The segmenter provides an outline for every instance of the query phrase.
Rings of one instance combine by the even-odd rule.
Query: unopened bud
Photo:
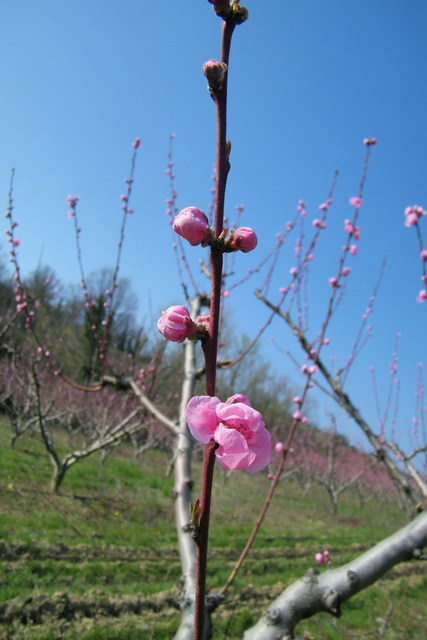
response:
[[[203,68],[203,72],[208,81],[208,85],[210,90],[215,92],[220,90],[222,86],[227,68],[227,64],[218,62],[213,59],[211,59],[204,63]]]

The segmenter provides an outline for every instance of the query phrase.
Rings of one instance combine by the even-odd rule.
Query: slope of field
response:
[[[103,465],[98,457],[77,464],[67,475],[59,496],[49,493],[50,461],[36,437],[22,436],[11,450],[7,425],[0,424],[0,638],[11,640],[130,640],[171,638],[179,623],[179,595],[180,569],[173,518],[172,476],[166,476],[167,459],[163,453],[151,450],[140,462],[133,461],[133,450],[125,446],[116,449]],[[314,563],[314,554],[327,548],[336,567],[407,523],[391,494],[379,505],[375,501],[361,506],[353,493],[344,494],[337,519],[332,519],[326,495],[315,487],[305,498],[296,482],[288,481],[279,486],[265,523],[248,558],[227,596],[226,603],[214,613],[215,638],[237,639],[286,585],[303,575]],[[329,640],[364,636],[378,638],[379,618],[391,617],[385,637],[390,640],[419,639],[427,632],[427,615],[425,604],[427,578],[425,565],[413,562],[397,567],[381,581],[346,604],[338,621],[325,614],[300,624],[298,631],[318,640]],[[268,488],[267,474],[234,473],[228,480],[219,468],[215,478],[208,582],[212,591],[220,587],[226,580],[248,536]],[[200,464],[195,462],[195,497],[200,489]]]

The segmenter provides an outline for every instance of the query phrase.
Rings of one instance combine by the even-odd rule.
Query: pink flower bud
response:
[[[207,331],[209,330],[210,322],[210,317],[208,316],[199,316],[196,318],[196,322],[198,325],[202,325],[206,330]]]
[[[284,448],[284,446],[282,442],[278,442],[277,444],[276,442],[275,449],[277,453],[279,453],[283,452]]]
[[[350,205],[355,206],[353,207],[359,208],[362,204],[362,199],[359,197],[351,197],[349,200]]]
[[[369,137],[371,138],[366,138],[363,140],[363,144],[366,146],[375,146],[377,143],[377,139],[374,137]]]
[[[251,228],[247,227],[240,227],[235,231],[229,246],[233,249],[238,250],[245,252],[249,252],[253,250],[257,246],[258,240],[255,232]]]
[[[203,242],[207,235],[209,227],[208,219],[204,213],[199,209],[195,207],[187,207],[180,212],[173,220],[173,230],[189,242],[193,246],[199,245]]]
[[[208,81],[209,87],[212,91],[217,91],[221,89],[227,69],[227,65],[224,63],[220,63],[213,59],[211,59],[203,64],[203,72]]]
[[[330,286],[333,288],[338,288],[341,286],[338,281],[336,277],[330,277],[328,281]]]
[[[324,563],[324,558],[322,554],[320,553],[316,553],[315,558],[317,564],[319,564],[319,565]]]
[[[193,321],[191,320],[189,312],[185,306],[170,306],[166,311],[162,311],[162,315],[158,321],[157,326],[159,331],[165,338],[174,342],[181,343],[188,337],[196,332],[197,328]]]

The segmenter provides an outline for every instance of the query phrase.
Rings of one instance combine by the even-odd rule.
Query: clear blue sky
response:
[[[402,434],[413,415],[416,363],[426,357],[426,305],[417,304],[421,271],[414,230],[403,227],[403,208],[414,203],[427,207],[426,126],[427,49],[424,45],[427,5],[424,0],[360,0],[319,2],[315,0],[248,0],[249,21],[235,30],[229,75],[229,132],[232,148],[227,205],[229,217],[241,202],[246,208],[243,224],[254,227],[260,239],[257,251],[237,258],[243,273],[270,250],[277,232],[293,217],[299,198],[308,204],[310,217],[318,217],[318,205],[325,200],[335,167],[341,168],[329,224],[313,269],[310,293],[313,335],[317,333],[328,291],[327,279],[334,274],[344,237],[343,222],[351,213],[347,198],[357,194],[364,152],[363,137],[376,136],[379,142],[373,153],[361,215],[361,241],[346,299],[330,330],[331,352],[338,353],[340,365],[345,360],[380,269],[382,258],[388,257],[388,266],[372,321],[374,334],[349,381],[357,405],[375,422],[368,367],[375,364],[380,377],[380,392],[384,399],[395,332],[401,331]],[[182,300],[165,212],[169,184],[164,173],[170,132],[176,133],[174,158],[179,205],[208,209],[214,156],[214,110],[201,69],[204,60],[219,57],[220,24],[207,0],[126,1],[100,0],[3,0],[0,6],[0,82],[0,196],[6,209],[10,170],[15,167],[15,219],[19,222],[20,261],[25,274],[41,263],[51,266],[64,284],[79,282],[72,223],[67,219],[66,194],[78,194],[84,258],[87,272],[114,263],[121,213],[120,200],[136,135],[142,139],[132,203],[135,213],[129,220],[121,275],[129,277],[140,302],[140,318],[147,317],[149,298],[155,311]],[[236,321],[243,317],[243,328],[250,334],[265,321],[266,311],[250,292],[262,283],[254,279],[245,292],[233,293],[229,300]],[[293,366],[270,345],[269,338],[298,355],[298,349],[280,321],[276,320],[263,343],[264,357],[273,359],[278,370],[293,374]],[[294,264],[293,240],[282,257],[271,292],[276,300],[278,287],[288,282],[289,268]],[[319,423],[327,402],[319,400]]]

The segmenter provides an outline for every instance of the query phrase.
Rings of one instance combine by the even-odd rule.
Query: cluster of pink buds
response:
[[[214,232],[209,225],[208,219],[204,212],[196,207],[190,206],[182,210],[173,220],[173,230],[193,246],[200,245],[205,246],[218,242]],[[258,242],[256,234],[250,227],[241,227],[235,230],[231,229],[228,238],[224,241],[223,246],[225,251],[236,251],[249,252],[256,248]]]
[[[374,137],[368,137],[370,138],[366,138],[363,140],[363,144],[368,147],[373,146],[375,146],[377,143],[377,139]]]
[[[197,317],[195,322],[191,319],[189,310],[185,306],[179,305],[169,307],[169,308],[163,312],[157,324],[159,332],[167,339],[173,342],[181,343],[186,339],[194,340],[201,339],[207,335],[209,324],[209,317],[203,316]]]
[[[411,206],[406,207],[404,214],[405,216],[405,226],[409,227],[417,224],[421,217],[425,216],[427,212],[418,205]]]
[[[74,196],[71,194],[69,194],[66,199],[67,202],[69,207],[68,214],[67,214],[69,219],[75,216],[75,211],[77,204],[77,203],[80,199],[80,197],[78,196]]]
[[[315,557],[316,563],[320,565],[325,563],[328,568],[331,565],[330,554],[328,550],[326,550],[322,552],[324,553],[316,553]]]

